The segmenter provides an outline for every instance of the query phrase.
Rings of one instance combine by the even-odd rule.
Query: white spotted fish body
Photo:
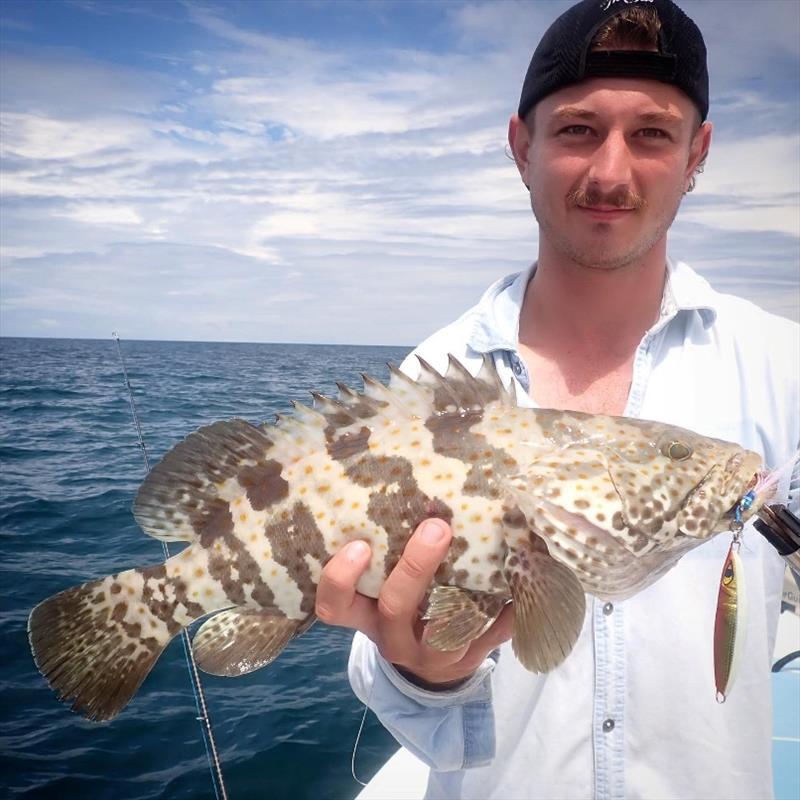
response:
[[[513,645],[518,658],[530,671],[550,671],[568,656],[583,624],[586,591],[604,599],[623,599],[651,584],[689,550],[729,526],[735,504],[754,485],[761,457],[734,445],[660,423],[563,411],[518,408],[487,356],[476,378],[453,359],[444,378],[423,362],[418,382],[393,369],[388,387],[366,377],[363,394],[341,386],[338,400],[315,395],[314,409],[296,404],[294,414],[258,428],[240,420],[219,422],[197,431],[170,451],[146,478],[135,500],[134,515],[145,532],[163,540],[189,542],[185,550],[159,566],[133,569],[67,590],[40,603],[30,614],[29,633],[36,664],[62,699],[93,720],[113,717],[129,701],[171,638],[189,623],[213,613],[193,638],[197,666],[215,675],[239,675],[266,665],[313,623],[316,588],[325,562],[351,539],[368,541],[373,558],[357,589],[375,598],[418,523],[432,515],[448,521],[454,533],[449,553],[436,575],[425,614],[427,643],[442,650],[457,649],[483,633],[510,600],[514,603]],[[764,498],[757,497],[744,519],[756,512]]]

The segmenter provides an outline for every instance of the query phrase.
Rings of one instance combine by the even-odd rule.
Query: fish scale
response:
[[[475,377],[453,358],[444,377],[420,359],[421,375],[416,382],[392,367],[387,387],[365,375],[362,394],[342,385],[337,399],[314,394],[314,407],[295,404],[294,413],[259,427],[240,420],[213,423],[177,444],[147,476],[134,503],[134,517],[146,533],[164,540],[189,542],[185,550],[161,565],[130,570],[69,589],[42,602],[30,613],[29,634],[36,663],[55,691],[92,720],[112,718],[130,700],[168,642],[182,627],[207,616],[193,640],[197,666],[213,674],[235,676],[265,666],[313,623],[316,591],[324,565],[346,543],[359,538],[369,543],[373,556],[356,589],[376,599],[416,526],[427,517],[440,517],[452,526],[453,540],[431,586],[425,616],[425,642],[442,651],[459,649],[481,634],[509,602],[514,603],[513,649],[524,666],[535,673],[553,669],[567,657],[583,625],[586,591],[601,598],[623,599],[651,584],[691,549],[729,526],[730,514],[762,464],[758,454],[666,424],[565,411],[518,408],[487,355]],[[757,497],[745,516],[755,513],[763,500]]]

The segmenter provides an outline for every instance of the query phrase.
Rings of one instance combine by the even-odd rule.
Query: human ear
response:
[[[702,171],[710,148],[712,136],[712,124],[709,122],[704,122],[698,127],[693,136],[690,144],[689,157],[686,169],[684,185],[686,192],[691,191],[694,187],[696,176]]]
[[[515,162],[523,182],[528,189],[530,182],[528,176],[528,153],[531,142],[531,135],[527,125],[516,113],[510,117],[508,132],[508,143]]]

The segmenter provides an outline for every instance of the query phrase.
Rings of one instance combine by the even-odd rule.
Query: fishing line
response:
[[[204,693],[187,629],[182,627],[181,637],[198,715],[196,719],[202,723],[203,739],[215,794],[217,800],[227,800],[227,794]],[[146,472],[150,473],[150,465],[132,389],[129,379],[118,333],[113,331],[112,335],[116,342],[119,357],[138,439],[138,444],[143,456]],[[170,555],[167,543],[161,539],[165,559],[169,559]]]
[[[371,682],[369,694],[366,702],[357,734],[354,744],[351,759],[351,774],[354,780],[361,785],[366,787],[367,783],[363,781],[356,775],[355,764],[357,749],[359,745],[372,698],[375,682],[376,674],[374,671]],[[377,664],[375,668],[377,671]]]

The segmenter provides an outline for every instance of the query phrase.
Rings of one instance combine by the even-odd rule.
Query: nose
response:
[[[604,193],[608,193],[619,187],[626,187],[630,185],[632,178],[632,158],[629,147],[622,132],[610,131],[594,151],[588,175],[588,182]]]

